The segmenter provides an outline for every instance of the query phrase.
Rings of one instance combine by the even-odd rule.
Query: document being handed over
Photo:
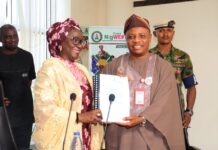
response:
[[[124,117],[128,117],[130,114],[130,103],[129,88],[128,79],[127,77],[123,77],[112,75],[110,75],[100,74],[99,80],[99,107],[102,112],[103,118],[102,122],[106,122],[107,116],[108,118],[108,122],[124,122],[123,119]],[[109,98],[112,94],[115,96],[113,101],[110,101]],[[110,107],[110,111],[109,112],[109,107]],[[111,102],[111,107],[110,105]]]

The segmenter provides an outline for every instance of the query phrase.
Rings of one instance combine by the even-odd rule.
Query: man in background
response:
[[[174,29],[175,21],[173,20],[169,20],[171,21],[163,22],[154,26],[154,35],[157,39],[158,43],[154,48],[150,49],[150,52],[157,54],[165,60],[166,60],[171,63],[174,69],[175,73],[180,100],[182,115],[183,122],[183,126],[185,129],[188,128],[191,121],[191,118],[193,114],[193,109],[196,97],[196,90],[195,85],[197,85],[197,80],[196,82],[195,76],[193,72],[193,67],[190,56],[185,52],[181,50],[174,47],[172,43],[173,38],[175,33]],[[183,84],[187,90],[186,99],[186,105],[185,102],[184,97],[182,92],[182,88]]]
[[[33,110],[33,102],[31,90],[31,81],[36,78],[34,64],[32,54],[18,47],[19,38],[15,27],[9,24],[5,24],[0,29],[0,41],[2,42],[2,46],[0,48],[0,79],[3,83],[4,87],[5,97],[4,101],[7,107],[8,114],[16,144],[17,144],[18,148],[23,150],[25,149],[29,149],[31,136],[32,132],[32,125],[34,121]]]

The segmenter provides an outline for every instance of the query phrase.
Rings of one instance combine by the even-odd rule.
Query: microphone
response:
[[[115,95],[114,94],[110,94],[109,96],[109,100],[110,102],[107,116],[105,124],[104,133],[104,134],[101,144],[101,148],[102,150],[103,142],[104,140],[106,135],[108,123],[108,120],[110,112],[112,102],[115,100]]]
[[[76,99],[76,94],[75,93],[71,93],[70,96],[70,100],[73,101]]]
[[[110,104],[109,107],[107,116],[106,121],[106,123],[104,131],[105,133],[104,137],[105,137],[107,129],[108,121],[110,111],[112,102],[115,100],[115,95],[114,94],[110,94],[109,97]]]
[[[115,95],[114,94],[110,94],[109,96],[109,100],[111,104],[115,99]]]
[[[62,146],[62,150],[64,150],[65,143],[66,141],[66,137],[68,129],[69,121],[71,115],[72,105],[74,100],[75,102],[76,98],[76,94],[75,93],[71,93],[70,96],[71,103],[68,117],[67,122],[66,128],[64,136],[64,138]]]

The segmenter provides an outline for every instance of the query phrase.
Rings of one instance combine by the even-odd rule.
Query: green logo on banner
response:
[[[101,41],[103,36],[101,35],[103,34],[99,31],[94,31],[91,36],[91,37],[94,42],[100,42]]]

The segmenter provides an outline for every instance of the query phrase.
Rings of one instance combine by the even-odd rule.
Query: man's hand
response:
[[[130,117],[125,117],[123,120],[128,122],[116,122],[116,124],[127,127],[132,127],[138,125],[138,124],[143,122],[145,120],[141,117],[137,116],[128,116]]]
[[[5,97],[3,100],[3,101],[5,105],[5,106],[9,106],[11,102],[8,98]]]
[[[183,119],[183,126],[184,128],[188,128],[191,121],[191,116],[188,112],[184,112]]]

